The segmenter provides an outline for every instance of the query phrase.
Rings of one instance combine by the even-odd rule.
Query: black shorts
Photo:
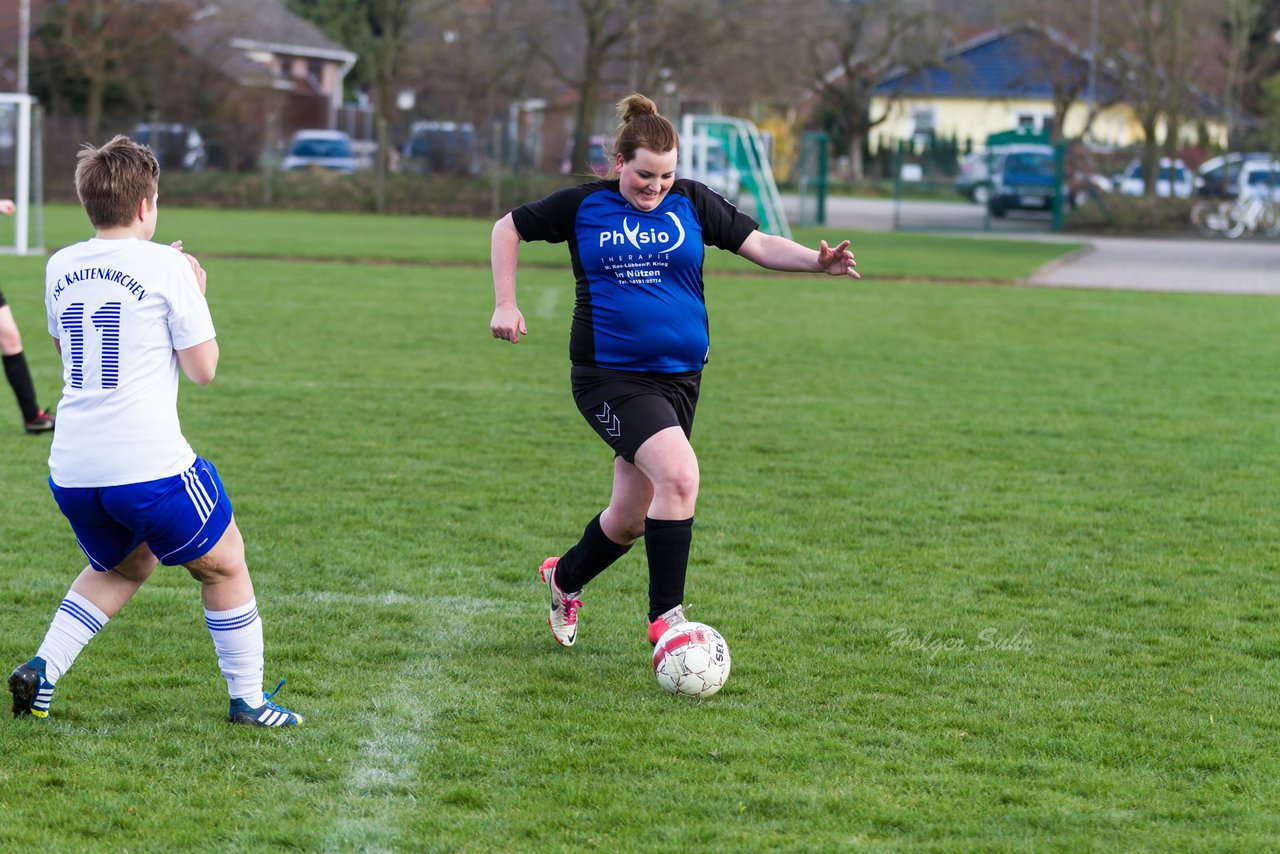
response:
[[[0,291],[0,307],[2,307],[6,305],[7,304],[2,291]]]
[[[686,436],[690,437],[700,388],[701,371],[673,374],[635,373],[588,367],[573,366],[571,373],[572,393],[585,420],[618,455],[632,464],[636,452],[645,441],[662,430],[674,426],[680,426]]]

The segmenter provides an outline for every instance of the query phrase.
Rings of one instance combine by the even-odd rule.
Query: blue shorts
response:
[[[117,566],[141,544],[145,543],[164,565],[182,565],[202,556],[215,546],[229,525],[232,517],[232,507],[213,464],[198,457],[192,467],[180,475],[140,483],[106,487],[62,488],[49,481],[57,504],[70,523],[77,540],[95,571],[107,571]]]

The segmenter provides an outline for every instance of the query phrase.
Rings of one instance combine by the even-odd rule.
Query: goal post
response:
[[[12,196],[15,206],[12,224],[12,241],[0,245],[0,254],[44,254],[42,207],[43,197],[41,151],[41,126],[38,102],[32,95],[0,92],[0,197]]]
[[[801,135],[800,154],[791,172],[791,178],[797,197],[795,225],[827,225],[826,205],[829,177],[829,135],[820,131],[806,131]]]
[[[790,237],[791,231],[769,160],[769,155],[760,132],[754,124],[743,119],[719,115],[687,114],[683,117],[679,167],[681,175],[700,181],[741,207],[745,202],[755,205],[752,212],[765,232]]]

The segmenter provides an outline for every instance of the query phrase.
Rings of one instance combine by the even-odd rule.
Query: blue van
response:
[[[401,171],[416,174],[444,173],[476,176],[480,174],[482,165],[476,146],[474,127],[469,123],[426,121],[414,121],[410,127],[409,137],[402,148]]]
[[[993,156],[991,171],[991,194],[987,205],[992,216],[1001,218],[1010,210],[1052,211],[1058,189],[1055,177],[1055,154],[1053,146],[1026,144],[1005,147]]]

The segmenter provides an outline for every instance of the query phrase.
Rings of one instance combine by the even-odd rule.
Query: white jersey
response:
[[[180,474],[194,464],[195,454],[181,431],[177,411],[179,368],[176,352],[216,337],[207,303],[185,256],[173,247],[139,239],[93,239],[64,248],[53,255],[47,264],[45,297],[49,333],[61,342],[64,386],[49,461],[53,483],[63,487],[96,487],[140,483]]]

